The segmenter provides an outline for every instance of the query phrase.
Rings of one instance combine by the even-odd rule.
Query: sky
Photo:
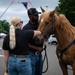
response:
[[[29,8],[35,7],[38,11],[41,12],[40,6],[42,6],[42,8],[44,8],[45,10],[52,10],[55,9],[56,6],[58,6],[58,0],[0,0],[0,20],[7,20],[10,23],[10,19],[12,16],[19,16],[24,21],[23,27],[28,21],[29,19],[27,14],[27,10],[21,2],[28,2],[28,6],[27,7],[28,7],[28,10]],[[4,12],[7,8],[9,9],[5,13]],[[13,3],[11,4],[12,1],[14,1]],[[31,2],[31,4],[28,1],[30,1]],[[4,15],[2,16],[2,14]],[[11,4],[11,7],[10,4]],[[10,6],[10,7],[9,6]],[[9,7],[9,8],[8,8]],[[3,13],[4,13],[4,14]],[[1,17],[2,16],[2,17]]]

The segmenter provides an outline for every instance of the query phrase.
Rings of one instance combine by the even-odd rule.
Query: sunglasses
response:
[[[21,23],[23,24],[23,21],[18,22]],[[16,27],[18,24],[17,22]]]
[[[38,14],[34,14],[33,16],[38,17]]]
[[[21,21],[19,22],[23,24],[23,21]]]

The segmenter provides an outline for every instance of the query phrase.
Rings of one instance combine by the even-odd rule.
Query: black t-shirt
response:
[[[29,53],[28,49],[27,51],[29,41],[33,38],[34,33],[33,29],[32,31],[28,30],[27,31],[23,31],[20,29],[16,29],[15,32],[16,36],[15,34],[16,38],[16,47],[14,49],[10,49],[9,44],[9,34],[5,37],[3,43],[3,48],[2,46],[3,50],[8,50],[9,52],[9,54],[24,55],[28,55]]]
[[[23,28],[22,30],[24,31],[27,30],[37,30],[39,23],[33,24],[30,23],[30,20]],[[32,39],[30,42],[30,44],[38,47],[43,47],[43,43],[39,44],[36,42],[35,43],[35,39]],[[31,49],[32,50],[33,52],[33,49]],[[34,51],[35,51],[36,50],[34,50]]]

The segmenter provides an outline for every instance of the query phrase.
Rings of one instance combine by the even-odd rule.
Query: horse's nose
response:
[[[37,44],[40,40],[40,39],[36,37],[35,39],[34,39]]]
[[[35,41],[35,43],[40,44],[42,44],[44,41],[45,40],[41,38],[37,38],[36,36]]]

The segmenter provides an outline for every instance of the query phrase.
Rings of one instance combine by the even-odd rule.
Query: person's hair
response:
[[[10,37],[10,44],[9,45],[11,49],[15,48],[16,44],[15,32],[15,28],[12,24],[10,27],[10,35],[9,33]]]
[[[9,20],[11,20],[10,23],[11,21],[10,32],[9,31],[10,38],[9,36],[10,40],[9,39],[10,43],[9,41],[9,47],[12,49],[14,49],[16,45],[16,41],[15,34],[15,29],[17,25],[21,20],[18,16],[14,16]]]

